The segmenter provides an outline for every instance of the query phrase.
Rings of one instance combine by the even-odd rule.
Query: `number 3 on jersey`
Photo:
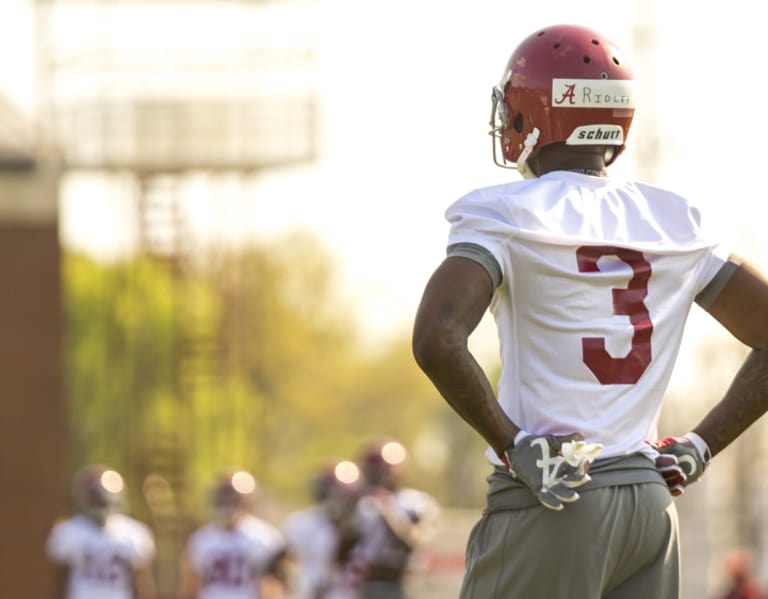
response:
[[[629,266],[633,271],[626,288],[612,288],[613,302],[613,314],[620,316],[628,316],[634,330],[631,343],[631,349],[625,357],[613,357],[606,350],[605,337],[582,337],[583,361],[601,384],[633,384],[637,382],[651,362],[651,336],[653,327],[647,307],[644,302],[648,291],[648,282],[651,275],[651,266],[641,252],[629,249],[606,246],[582,246],[576,250],[579,273],[599,272],[598,260],[605,256],[614,256]]]

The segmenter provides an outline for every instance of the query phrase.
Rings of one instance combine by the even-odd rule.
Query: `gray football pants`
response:
[[[486,512],[471,532],[467,546],[465,575],[460,599],[680,599],[678,524],[676,509],[666,486],[655,483],[638,484],[597,488],[582,493],[579,500],[555,512],[539,506]]]

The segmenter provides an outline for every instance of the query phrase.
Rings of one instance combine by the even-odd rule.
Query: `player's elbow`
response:
[[[768,331],[761,331],[759,332],[754,332],[748,335],[744,335],[740,340],[751,349],[756,350],[768,350]]]
[[[413,355],[416,362],[421,369],[425,370],[430,363],[434,354],[434,340],[425,335],[423,331],[419,330],[418,327],[415,328],[412,336],[411,345]]]

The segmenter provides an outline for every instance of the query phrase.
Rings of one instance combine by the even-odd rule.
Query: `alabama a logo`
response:
[[[633,109],[635,105],[635,95],[633,81],[629,80],[577,79],[552,79],[552,94],[551,99],[553,107],[562,108],[616,108]]]

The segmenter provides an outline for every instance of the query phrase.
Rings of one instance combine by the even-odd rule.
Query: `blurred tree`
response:
[[[327,434],[336,439],[336,451],[343,451],[344,432],[338,421],[346,396],[348,373],[356,368],[356,323],[349,317],[353,312],[342,305],[335,293],[331,259],[313,238],[298,234],[268,245],[255,245],[238,252],[219,252],[210,268],[210,282],[220,295],[224,306],[221,325],[223,378],[226,392],[222,394],[221,417],[236,427],[228,429],[240,439],[207,454],[219,463],[233,459],[254,472],[259,480],[272,492],[294,498],[305,489],[307,478],[319,459],[327,459]]]
[[[173,354],[175,329],[172,296],[172,281],[150,261],[139,259],[112,265],[104,265],[80,255],[65,255],[63,268],[66,329],[64,355],[73,458],[78,463],[101,462],[111,464],[132,479],[136,464],[134,458],[144,441],[162,421],[156,419],[174,396]],[[136,492],[138,485],[132,484],[132,492]]]
[[[140,257],[108,265],[80,255],[66,255],[64,270],[66,325],[65,346],[73,453],[78,463],[104,460],[124,472],[129,483],[135,512],[146,508],[145,498],[153,512],[180,511],[195,521],[206,516],[208,482],[224,466],[241,466],[256,474],[268,498],[295,504],[306,500],[307,483],[319,465],[335,457],[355,458],[361,443],[375,436],[394,436],[413,451],[425,435],[437,435],[448,458],[439,460],[415,453],[407,475],[441,499],[475,504],[464,483],[456,485],[457,476],[482,453],[481,443],[446,416],[446,406],[412,360],[407,329],[373,353],[362,351],[354,312],[338,296],[332,259],[314,238],[302,233],[236,250],[210,249],[205,262],[187,266],[182,276],[154,260]],[[166,463],[181,460],[179,473]]]

